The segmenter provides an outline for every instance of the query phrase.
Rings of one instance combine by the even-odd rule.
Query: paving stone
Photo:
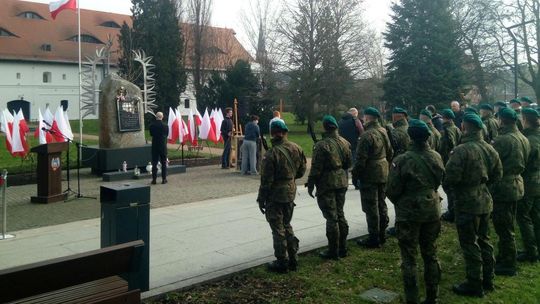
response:
[[[395,301],[399,296],[397,293],[377,288],[373,288],[373,289],[368,290],[361,294],[360,297],[365,300],[377,303],[391,303]]]

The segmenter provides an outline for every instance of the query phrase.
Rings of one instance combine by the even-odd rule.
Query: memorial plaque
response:
[[[116,98],[117,111],[118,115],[118,126],[120,132],[125,132],[140,131],[141,129],[140,108],[140,98],[136,96],[128,96],[124,87],[122,87],[118,90],[118,94]]]

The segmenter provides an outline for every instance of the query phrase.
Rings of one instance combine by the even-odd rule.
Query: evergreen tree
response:
[[[132,14],[133,26],[131,30],[125,23],[122,27],[119,38],[121,49],[120,70],[122,74],[130,80],[140,85],[143,77],[137,65],[133,64],[131,50],[144,50],[148,56],[153,56],[151,63],[155,65],[156,81],[156,102],[159,111],[167,112],[169,107],[177,108],[180,94],[185,89],[186,77],[182,61],[183,44],[184,40],[180,29],[176,2],[172,0],[132,0]]]
[[[449,0],[403,0],[398,4],[394,4],[392,8],[394,13],[385,35],[385,46],[390,49],[391,53],[384,84],[384,98],[391,106],[403,106],[412,111],[416,111],[428,104],[435,104],[447,106],[451,100],[460,100],[460,89],[463,84],[463,74],[461,62],[462,54],[458,46],[455,23],[451,16]]]

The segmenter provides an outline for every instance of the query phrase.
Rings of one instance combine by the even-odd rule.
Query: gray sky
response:
[[[241,15],[241,11],[245,9],[249,6],[249,0],[214,0],[214,5],[212,15],[212,25],[231,28],[235,30],[239,39],[247,49],[249,45],[245,36],[243,28],[239,19]],[[385,22],[389,21],[390,17],[390,6],[393,0],[364,0],[365,15],[368,20],[379,33],[385,29]],[[131,0],[79,0],[81,8],[125,14],[130,14]],[[34,2],[49,3],[49,0],[27,0]]]

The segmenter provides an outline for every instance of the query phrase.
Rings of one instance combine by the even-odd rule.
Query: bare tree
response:
[[[187,26],[185,48],[192,48],[193,53],[186,54],[191,58],[186,62],[191,62],[191,67],[188,68],[192,70],[193,78],[193,83],[197,99],[199,98],[205,83],[205,66],[206,62],[205,58],[208,46],[208,28],[210,24],[213,0],[183,0],[185,5],[184,14],[185,12],[185,18],[188,23],[183,26]]]
[[[540,0],[517,0],[511,1],[497,0],[495,4],[497,8],[496,13],[497,13],[498,31],[494,32],[501,60],[503,61],[504,65],[511,69],[522,81],[533,89],[538,99],[540,96],[540,70],[538,66],[540,59]],[[514,66],[514,41],[512,37],[514,35],[517,48],[517,59],[526,61],[518,66],[517,72]]]

